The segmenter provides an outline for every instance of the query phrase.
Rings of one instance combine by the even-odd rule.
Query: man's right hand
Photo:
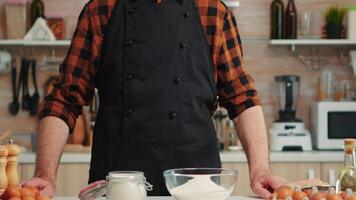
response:
[[[30,179],[26,181],[25,180],[22,184],[21,183],[22,187],[33,187],[37,188],[40,192],[41,196],[42,195],[48,196],[52,198],[55,194],[56,190],[56,187],[54,181],[48,180],[50,179],[35,177],[34,177]]]

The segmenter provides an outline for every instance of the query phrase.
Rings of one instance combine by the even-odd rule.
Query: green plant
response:
[[[332,6],[328,8],[324,14],[324,17],[327,24],[342,24],[344,19],[347,12],[347,8],[345,8],[337,6]]]

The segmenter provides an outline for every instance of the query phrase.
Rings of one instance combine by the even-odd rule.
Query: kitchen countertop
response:
[[[271,162],[344,162],[344,155],[343,151],[311,151],[309,152],[270,152],[270,158]],[[63,153],[61,160],[61,163],[80,163],[85,164],[90,162],[91,155],[88,153]],[[220,153],[222,162],[239,162],[243,163],[246,162],[246,157],[244,151],[224,151]],[[23,164],[31,164],[35,163],[35,153],[22,153],[19,158],[19,162]]]
[[[231,197],[226,200],[260,200],[256,198],[255,198],[239,196],[234,196],[236,197]],[[170,197],[148,197],[147,200],[174,200],[174,198]],[[57,197],[53,198],[53,200],[78,200],[78,198],[76,197]]]

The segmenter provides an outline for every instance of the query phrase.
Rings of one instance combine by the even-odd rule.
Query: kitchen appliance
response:
[[[356,102],[316,102],[312,104],[312,126],[313,144],[314,148],[321,150],[342,150],[343,146],[344,138],[356,138]]]
[[[308,151],[312,150],[311,139],[310,132],[306,129],[302,120],[296,118],[296,114],[297,104],[299,96],[300,86],[300,77],[295,75],[284,75],[275,77],[275,80],[277,83],[280,100],[279,119],[274,122],[271,129],[269,131],[270,149],[274,151]]]

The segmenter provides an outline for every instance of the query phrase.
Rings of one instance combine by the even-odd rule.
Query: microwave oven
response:
[[[315,102],[312,106],[312,137],[313,145],[315,149],[324,150],[342,150],[344,142],[342,141],[346,138],[356,138],[356,102]]]

